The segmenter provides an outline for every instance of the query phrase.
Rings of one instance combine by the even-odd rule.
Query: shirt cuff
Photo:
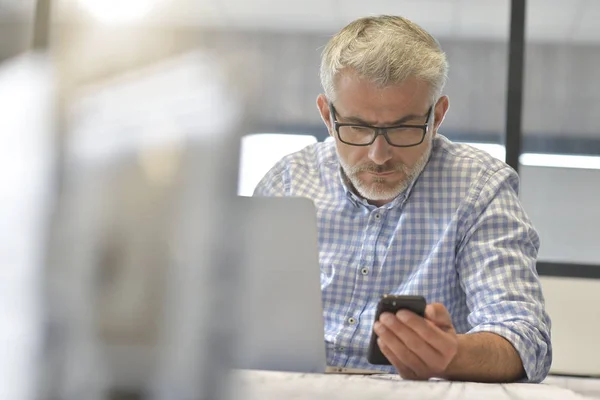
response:
[[[481,332],[490,332],[501,336],[511,343],[518,353],[521,359],[527,378],[523,381],[527,382],[538,383],[544,380],[549,372],[551,361],[551,356],[550,339],[545,337],[535,328],[527,326],[529,324],[522,322],[505,322],[501,324],[482,324],[477,326],[470,330],[467,334],[471,334]]]

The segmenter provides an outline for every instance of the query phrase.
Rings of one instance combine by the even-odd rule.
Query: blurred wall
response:
[[[527,43],[524,97],[524,111],[525,151],[531,142],[544,149],[553,144],[544,139],[556,139],[553,143],[566,152],[600,154],[600,145],[595,113],[600,106],[600,98],[593,97],[600,89],[600,81],[596,78],[595,67],[600,60],[600,46],[557,43]],[[257,124],[255,131],[310,133],[323,136],[325,132],[316,110],[315,99],[321,90],[318,74],[321,50],[329,38],[328,34],[250,32],[206,33],[205,43],[219,51],[246,58],[248,66],[262,91],[254,108]],[[446,92],[451,97],[451,108],[442,130],[450,136],[461,139],[500,142],[504,130],[508,43],[440,39],[450,63],[449,79]],[[574,143],[565,143],[568,138],[580,139],[585,143],[569,151]]]
[[[232,31],[201,31],[197,29],[154,29],[146,33],[112,29],[112,41],[95,31],[68,27],[61,30],[60,40],[66,32],[84,32],[83,36],[75,34],[66,46],[75,46],[80,50],[69,53],[78,55],[78,61],[87,64],[90,77],[110,75],[111,70],[122,70],[124,64],[136,65],[165,55],[152,53],[163,46],[176,53],[199,43],[225,56],[244,61],[248,75],[256,89],[255,100],[251,105],[251,115],[256,122],[254,126],[248,127],[249,132],[281,132],[310,133],[322,138],[326,134],[315,107],[315,98],[321,91],[318,73],[321,50],[332,34],[286,32]],[[593,154],[600,154],[600,142],[595,115],[600,105],[600,80],[596,79],[595,67],[600,61],[600,45],[564,43],[527,43],[523,119],[525,151],[540,151]],[[442,132],[453,139],[501,143],[505,120],[505,98],[507,74],[507,43],[448,39],[440,38],[450,63],[450,73],[446,92],[451,98],[451,107]],[[0,60],[21,52],[29,45],[31,28],[28,23],[4,19],[0,24]],[[85,82],[88,77],[82,76],[80,81]],[[111,59],[110,54],[120,54]]]
[[[23,52],[30,46],[32,35],[32,31],[31,24],[27,21],[20,19],[15,19],[8,16],[0,16],[0,62]]]

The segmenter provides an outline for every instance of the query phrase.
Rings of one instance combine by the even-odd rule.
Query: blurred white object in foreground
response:
[[[69,400],[83,398],[92,386],[101,394],[116,390],[134,391],[155,400],[221,399],[227,386],[228,354],[235,331],[229,311],[235,297],[235,251],[228,250],[226,238],[235,236],[230,227],[236,216],[227,202],[235,199],[241,105],[235,91],[230,88],[227,70],[215,59],[199,51],[181,55],[87,86],[70,99],[67,122],[70,129],[66,150],[65,188],[61,200],[56,245],[57,252],[53,272],[70,283],[60,292],[65,298],[56,306],[65,310],[65,330],[69,332],[62,363],[65,372],[60,375],[63,397]]]
[[[48,212],[53,201],[51,188],[52,168],[52,115],[53,79],[49,61],[45,55],[30,53],[0,64],[0,186],[0,254],[2,258],[0,272],[0,378],[0,399],[30,400],[35,398],[41,347],[41,312],[40,301]]]

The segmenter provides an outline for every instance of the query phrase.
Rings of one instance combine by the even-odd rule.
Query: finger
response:
[[[423,318],[407,310],[401,310],[396,314],[397,317],[404,325],[412,330],[434,349],[442,355],[448,357],[450,352],[452,352],[454,347],[453,342],[453,337],[449,333],[444,331],[431,321]]]
[[[413,330],[408,326],[404,324],[394,315],[389,313],[381,316],[381,320],[389,330],[391,330],[409,350],[417,356],[428,369],[437,372],[439,366],[444,364],[444,355],[432,346]]]
[[[395,356],[400,362],[412,370],[416,376],[426,376],[428,373],[428,369],[424,362],[406,346],[394,332],[386,327],[383,323],[379,322],[375,324],[375,330],[381,341]]]
[[[403,378],[408,379],[416,379],[417,375],[412,369],[400,361],[397,357],[388,346],[386,346],[382,339],[378,338],[377,342],[380,349],[382,353],[398,371]]]
[[[426,306],[425,313],[425,318],[431,321],[441,329],[447,332],[449,329],[453,329],[452,319],[448,311],[442,304],[438,303],[434,303]]]
[[[396,369],[403,379],[415,380],[419,378],[416,373],[411,369],[399,360],[389,347],[386,346],[380,338],[377,341],[379,347],[382,353],[390,362]]]

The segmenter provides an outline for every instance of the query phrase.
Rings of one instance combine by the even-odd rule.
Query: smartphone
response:
[[[373,324],[377,321],[382,313],[389,312],[394,314],[401,309],[407,309],[422,317],[424,317],[426,305],[426,299],[421,296],[399,295],[383,295],[378,304]],[[391,365],[388,359],[382,353],[377,343],[378,335],[372,330],[367,359],[370,364],[377,365]]]

